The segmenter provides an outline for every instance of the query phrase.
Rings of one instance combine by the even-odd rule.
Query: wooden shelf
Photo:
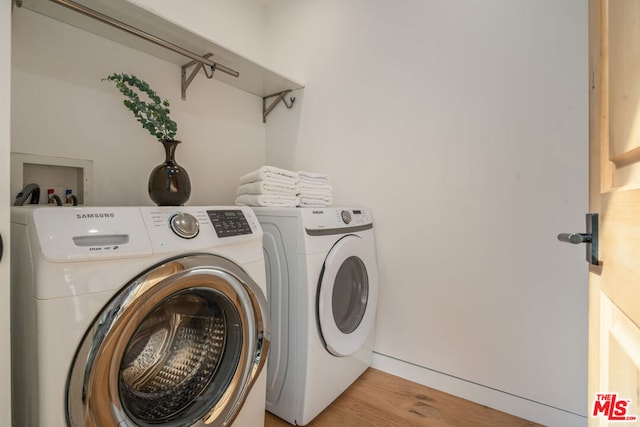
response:
[[[263,98],[283,91],[301,89],[303,85],[281,75],[216,43],[207,37],[176,24],[126,0],[74,0],[74,2],[191,52],[200,56],[210,53],[214,54],[210,59],[239,73],[237,78],[217,70],[214,74],[213,78],[229,85]],[[191,59],[139,37],[49,0],[22,0],[23,7],[68,24],[181,66],[191,61]]]

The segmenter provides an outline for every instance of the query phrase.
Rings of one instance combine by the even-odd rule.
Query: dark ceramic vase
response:
[[[148,189],[149,196],[153,202],[160,206],[178,206],[182,205],[189,199],[191,191],[191,186],[190,179],[186,170],[175,162],[175,150],[180,141],[175,141],[159,140],[164,145],[166,158],[165,162],[155,167],[151,173],[149,178]]]

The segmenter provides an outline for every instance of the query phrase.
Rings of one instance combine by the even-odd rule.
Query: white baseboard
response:
[[[507,393],[454,377],[381,354],[374,352],[372,367],[412,381],[510,414],[551,427],[584,427],[588,424],[586,417],[569,412]]]

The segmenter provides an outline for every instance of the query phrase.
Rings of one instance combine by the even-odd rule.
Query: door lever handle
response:
[[[592,234],[582,233],[560,233],[557,237],[559,241],[569,243],[575,244],[586,243],[592,243]]]
[[[586,213],[586,233],[560,233],[557,237],[559,241],[574,244],[586,243],[586,260],[593,265],[599,265],[598,252],[598,213]]]

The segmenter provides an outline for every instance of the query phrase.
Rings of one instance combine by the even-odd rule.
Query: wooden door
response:
[[[589,423],[590,427],[609,425],[616,420],[616,425],[637,425],[640,421],[640,0],[589,0],[590,84],[590,210],[600,214],[600,266],[591,266],[589,277],[590,295],[589,312]]]

